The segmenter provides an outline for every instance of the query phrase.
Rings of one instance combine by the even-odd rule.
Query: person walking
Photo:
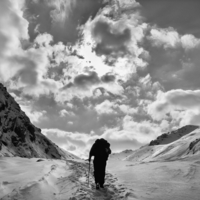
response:
[[[105,176],[106,164],[109,154],[111,154],[110,144],[104,139],[102,137],[101,139],[97,139],[91,148],[89,155],[89,163],[90,165],[91,157],[94,156],[93,164],[94,170],[94,176],[96,187],[96,189],[103,188],[104,188]]]

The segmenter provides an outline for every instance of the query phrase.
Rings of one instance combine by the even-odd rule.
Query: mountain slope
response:
[[[182,135],[180,134],[184,135],[178,139],[177,140],[173,133],[171,136],[173,138],[170,138],[170,133],[168,136],[168,141],[173,141],[170,143],[166,144],[162,144],[162,141],[160,145],[148,145],[141,147],[141,148],[134,151],[130,155],[125,158],[125,160],[130,161],[140,162],[153,161],[158,161],[176,160],[186,158],[193,156],[199,156],[200,154],[200,130],[199,128],[192,131],[193,132],[188,133],[188,130],[191,130],[191,125],[184,127],[184,129],[178,129],[175,134]],[[185,129],[186,133],[183,131]]]
[[[173,131],[166,133],[163,134],[156,138],[158,139],[151,141],[149,145],[151,146],[153,145],[168,144],[175,141],[179,139],[185,135],[189,134],[190,133],[196,129],[200,127],[192,125],[189,125],[185,126],[181,128],[174,131]]]
[[[10,156],[29,157],[51,158],[60,159],[71,158],[75,158],[75,156],[69,153],[67,153],[62,150],[41,133],[41,129],[38,128],[33,125],[30,120],[26,115],[20,108],[20,107],[16,102],[13,97],[9,94],[4,86],[0,82],[0,156]]]

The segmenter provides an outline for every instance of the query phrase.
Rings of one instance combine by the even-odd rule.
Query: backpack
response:
[[[110,153],[111,153],[110,146],[110,145],[105,139],[101,138],[102,139],[97,139],[94,144],[91,150],[91,155],[95,156],[98,160],[98,158],[100,159],[107,160]]]

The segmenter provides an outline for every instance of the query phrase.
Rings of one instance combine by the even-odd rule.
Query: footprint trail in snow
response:
[[[123,185],[118,182],[117,178],[115,178],[112,174],[108,173],[106,173],[104,188],[99,189],[101,190],[96,190],[94,182],[93,173],[93,167],[91,163],[91,169],[89,181],[89,186],[88,183],[88,171],[89,167],[88,163],[81,163],[73,161],[70,161],[66,164],[70,165],[70,169],[74,171],[73,172],[70,177],[68,177],[66,181],[67,181],[66,187],[62,188],[62,192],[56,197],[60,197],[57,199],[66,199],[65,192],[63,191],[68,189],[70,184],[73,184],[73,190],[71,196],[68,200],[132,200],[137,199],[133,193],[133,192],[124,187]],[[60,178],[60,182],[61,182],[63,186],[65,181],[65,178]],[[70,183],[69,182],[70,179]]]

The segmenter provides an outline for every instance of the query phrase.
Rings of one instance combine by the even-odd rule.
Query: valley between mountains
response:
[[[5,200],[105,200],[172,200],[200,200],[200,130],[198,126],[189,125],[168,133],[162,134],[157,138],[146,145],[136,150],[127,150],[120,153],[114,153],[110,155],[107,165],[105,188],[98,190],[95,189],[92,166],[89,173],[89,164],[87,160],[81,159],[74,155],[63,150],[43,135],[40,129],[34,126],[26,115],[8,92],[4,86],[0,84],[0,183],[0,199]]]

